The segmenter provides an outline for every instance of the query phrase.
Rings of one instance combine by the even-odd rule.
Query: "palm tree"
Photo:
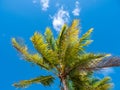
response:
[[[21,53],[24,58],[24,59],[41,67],[43,69],[51,72],[55,75],[41,76],[28,80],[24,80],[14,84],[14,86],[22,88],[34,83],[40,83],[46,86],[47,86],[51,85],[56,77],[56,76],[60,79],[61,85],[61,90],[70,90],[87,90],[89,87],[89,90],[101,90],[101,88],[104,90],[108,90],[111,86],[112,85],[108,82],[109,80],[109,78],[105,78],[102,80],[94,79],[93,77],[89,77],[92,75],[89,73],[93,73],[96,70],[109,67],[120,66],[120,58],[118,57],[113,57],[109,55],[111,54],[99,54],[89,53],[85,52],[85,47],[91,43],[90,36],[93,31],[93,27],[89,30],[79,38],[79,20],[74,20],[70,26],[69,28],[66,24],[62,27],[60,34],[58,35],[57,39],[55,39],[50,29],[51,28],[47,28],[43,36],[41,33],[35,32],[34,34],[31,38],[33,45],[37,51],[36,53],[32,54],[29,52],[27,46],[19,44],[15,38],[12,38],[12,45]]]

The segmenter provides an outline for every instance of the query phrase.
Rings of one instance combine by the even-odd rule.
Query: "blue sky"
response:
[[[87,51],[92,52],[98,53],[101,52],[106,53],[110,53],[115,56],[119,56],[120,54],[120,1],[118,0],[68,0],[35,0],[0,0],[0,54],[0,89],[3,90],[15,90],[15,87],[12,86],[13,83],[17,81],[26,79],[33,78],[42,74],[48,74],[47,72],[40,70],[38,66],[33,66],[29,63],[28,63],[21,59],[19,55],[16,51],[12,46],[10,41],[12,37],[23,38],[27,44],[30,49],[33,50],[33,47],[29,39],[33,34],[36,30],[42,33],[44,32],[46,27],[49,26],[52,30],[54,32],[55,38],[64,22],[65,23],[71,24],[69,23],[74,19],[80,19],[81,30],[81,34],[82,33],[86,32],[89,28],[93,27],[94,29],[94,33],[92,34],[92,38],[94,41],[89,47],[88,45]],[[104,72],[100,72],[99,75],[106,76],[111,76],[114,83],[114,90],[119,90],[120,88],[120,68],[116,68],[112,69],[108,69]],[[33,85],[29,87],[24,90],[54,90],[58,89],[58,85],[54,85],[50,87],[44,87],[41,85]],[[56,84],[58,84],[58,80],[57,79]]]

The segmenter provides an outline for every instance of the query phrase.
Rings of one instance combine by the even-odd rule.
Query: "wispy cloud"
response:
[[[49,8],[49,0],[40,0],[40,3],[42,7],[42,10],[45,11]]]
[[[101,74],[105,76],[107,76],[113,73],[114,73],[114,69],[112,68],[105,68],[95,73],[100,74]]]
[[[75,3],[75,7],[73,11],[72,12],[74,16],[79,16],[80,12],[79,3],[77,0]]]
[[[114,69],[112,68],[104,68],[102,71],[103,75],[107,76],[108,75],[112,73],[114,73]]]
[[[62,8],[64,7],[61,7],[56,14],[52,17],[53,21],[52,23],[54,28],[56,31],[60,31],[61,27],[66,23],[67,23],[70,17],[69,14],[70,13]]]

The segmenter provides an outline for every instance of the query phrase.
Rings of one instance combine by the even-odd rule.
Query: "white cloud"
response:
[[[40,0],[40,4],[42,5],[42,10],[45,11],[49,8],[49,0]]]
[[[77,0],[75,3],[75,8],[72,12],[74,16],[79,16],[80,12],[79,3]]]
[[[114,72],[113,68],[105,68],[101,71],[103,71],[103,75],[107,76],[108,75],[112,73],[114,73]]]
[[[56,31],[60,31],[61,27],[66,23],[68,22],[70,15],[69,17],[69,12],[64,10],[62,6],[57,13],[52,17],[53,21],[52,23],[54,28]]]
[[[104,74],[102,75],[107,76],[113,73],[114,73],[114,69],[112,68],[105,68],[97,72],[99,74]]]

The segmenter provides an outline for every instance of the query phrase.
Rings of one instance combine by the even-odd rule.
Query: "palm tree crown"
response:
[[[120,58],[118,57],[113,57],[109,55],[111,54],[99,54],[89,53],[85,52],[85,47],[91,43],[90,36],[93,31],[93,27],[80,37],[79,36],[79,20],[74,20],[70,26],[69,28],[66,24],[62,27],[62,28],[60,33],[56,39],[54,37],[50,28],[47,28],[43,36],[42,34],[41,34],[37,32],[34,33],[30,40],[32,41],[33,45],[37,51],[37,53],[31,54],[28,50],[27,46],[20,45],[15,38],[12,38],[12,45],[21,53],[24,58],[24,59],[41,67],[42,69],[53,72],[54,76],[53,76],[51,75],[45,76],[41,76],[28,80],[24,80],[14,84],[14,86],[22,88],[23,87],[29,86],[31,84],[36,83],[40,83],[46,86],[49,86],[54,80],[56,75],[60,80],[61,82],[61,90],[88,90],[89,87],[89,90],[109,90],[107,89],[111,88],[111,83],[109,83],[110,78],[107,77],[101,80],[93,78],[92,75],[93,71],[108,67],[119,66],[120,64]]]

